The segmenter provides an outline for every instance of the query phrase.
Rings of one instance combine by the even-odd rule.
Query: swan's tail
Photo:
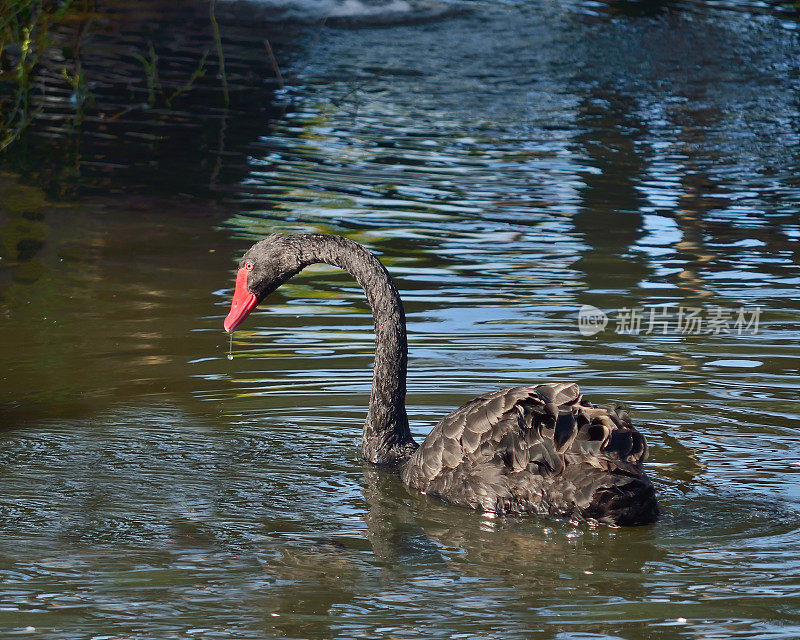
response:
[[[653,485],[646,476],[633,477],[619,476],[615,482],[607,486],[599,487],[594,491],[589,504],[583,511],[584,518],[591,518],[600,522],[624,526],[647,524],[655,521],[659,513],[658,505]]]

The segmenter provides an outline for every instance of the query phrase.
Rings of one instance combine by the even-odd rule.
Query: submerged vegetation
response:
[[[89,110],[96,106],[93,90],[99,70],[89,70],[83,62],[83,51],[93,34],[103,31],[108,9],[99,8],[96,0],[4,0],[0,5],[0,153],[17,142],[55,94],[68,95],[68,109],[59,111],[63,125],[79,127]],[[129,54],[138,64],[139,80],[147,92],[143,99],[131,92],[128,104],[116,104],[112,113],[101,113],[100,117],[116,118],[125,113],[159,107],[171,109],[175,100],[190,91],[207,72],[207,59],[212,49],[210,43],[206,49],[197,52],[193,70],[181,78],[170,77],[169,82],[164,82],[159,71],[159,56],[152,40],[145,39]],[[228,92],[220,32],[215,15],[215,1],[209,0],[209,26],[217,56],[224,108],[228,107]]]
[[[64,24],[69,9],[76,4],[73,0],[9,0],[0,4],[0,150],[5,148],[18,137],[31,121],[34,115],[32,101],[35,75],[47,52],[53,48],[55,42],[54,33],[58,25]],[[62,69],[64,78],[76,87],[82,86],[80,72],[74,66],[65,64]],[[81,4],[89,5],[87,0]]]

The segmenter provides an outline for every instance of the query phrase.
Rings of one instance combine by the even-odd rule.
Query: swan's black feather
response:
[[[589,518],[616,524],[633,524],[653,521],[658,514],[653,486],[642,469],[647,450],[644,438],[635,430],[627,413],[614,406],[595,406],[584,400],[576,384],[543,384],[506,389],[479,396],[443,418],[402,468],[402,480],[412,487],[455,504],[501,514],[534,512],[558,516]]]

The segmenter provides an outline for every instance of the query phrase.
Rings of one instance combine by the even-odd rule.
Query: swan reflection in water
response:
[[[653,528],[618,529],[514,517],[489,518],[484,514],[464,511],[431,499],[403,486],[397,477],[366,463],[363,467],[363,528],[349,520],[339,530],[313,537],[282,533],[269,533],[256,551],[269,586],[265,593],[265,623],[281,635],[319,638],[367,632],[372,624],[389,625],[386,606],[391,610],[391,624],[406,630],[424,623],[444,608],[475,630],[474,624],[485,625],[487,631],[499,625],[530,624],[531,606],[541,610],[578,601],[587,603],[599,596],[625,594],[628,599],[648,599],[640,578],[645,564],[661,560],[667,552],[657,546]],[[462,604],[493,601],[501,597],[506,617],[501,621],[486,618],[475,621],[474,610],[461,609]],[[421,600],[430,596],[430,588],[441,594],[441,599]],[[616,536],[623,536],[622,544],[608,544]],[[415,588],[427,584],[427,591]]]

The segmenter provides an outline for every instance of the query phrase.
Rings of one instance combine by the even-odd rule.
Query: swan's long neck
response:
[[[375,354],[370,405],[363,432],[362,449],[364,458],[371,463],[395,465],[406,460],[417,447],[410,433],[405,406],[407,363],[407,340],[404,310],[398,291],[389,273],[373,254],[358,244],[340,236],[309,234],[293,236],[299,240],[301,268],[316,263],[326,263],[348,271],[363,289],[373,315],[375,338]]]

